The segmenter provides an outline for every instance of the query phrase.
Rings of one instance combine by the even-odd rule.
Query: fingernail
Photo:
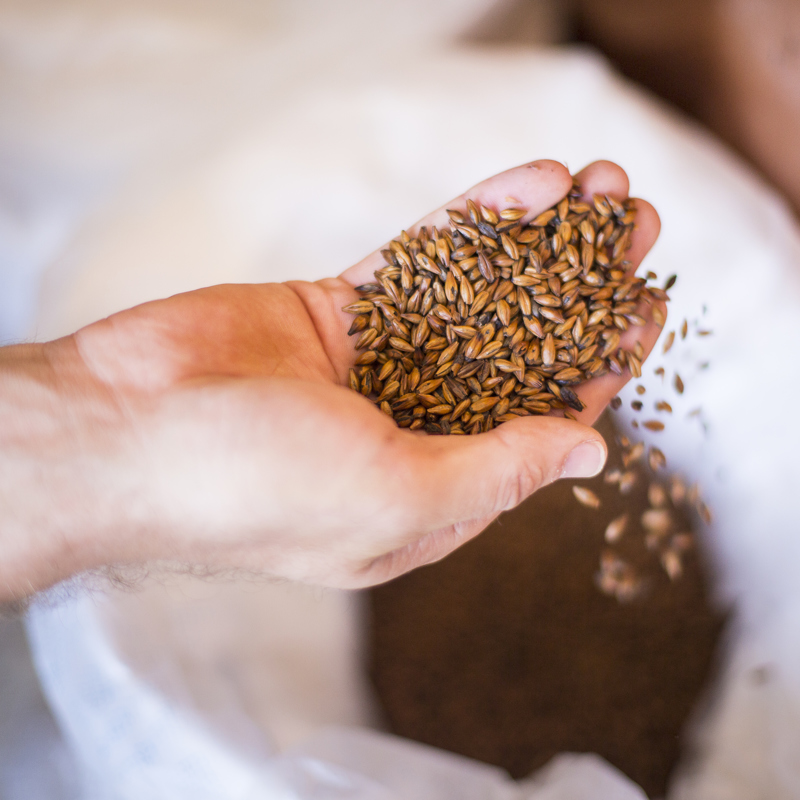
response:
[[[572,478],[591,477],[598,474],[604,465],[606,458],[606,452],[602,445],[595,441],[588,441],[580,444],[571,451],[564,463],[561,474],[561,478]]]

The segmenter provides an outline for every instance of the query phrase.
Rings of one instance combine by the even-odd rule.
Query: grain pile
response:
[[[398,426],[434,434],[477,434],[516,417],[560,412],[569,417],[584,406],[573,389],[582,382],[612,372],[620,376],[627,367],[635,378],[641,375],[642,346],[638,342],[629,350],[621,346],[621,334],[631,326],[644,326],[643,305],[650,304],[655,321],[663,325],[663,314],[654,301],[668,299],[666,291],[633,274],[632,266],[626,259],[635,220],[634,201],[596,195],[586,203],[577,182],[562,201],[524,225],[525,209],[509,208],[497,212],[468,200],[466,213],[451,209],[449,230],[421,229],[415,238],[404,232],[382,253],[387,264],[375,272],[375,282],[355,287],[362,298],[343,309],[355,315],[350,331],[360,352],[349,375],[350,386],[376,403]]]

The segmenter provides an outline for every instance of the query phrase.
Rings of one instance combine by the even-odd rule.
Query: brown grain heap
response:
[[[355,315],[349,334],[358,336],[356,347],[361,352],[349,374],[349,385],[373,401],[401,427],[436,434],[477,434],[516,417],[584,409],[573,388],[589,379],[628,368],[635,378],[641,375],[642,346],[637,342],[629,352],[620,346],[620,334],[631,326],[643,326],[642,303],[668,299],[665,291],[647,284],[648,278],[636,277],[626,257],[635,223],[634,201],[596,195],[586,203],[576,182],[564,200],[524,225],[525,209],[509,208],[497,212],[468,200],[466,213],[449,209],[450,229],[421,228],[415,238],[404,232],[382,252],[387,264],[375,272],[375,282],[355,287],[362,298],[343,309]]]

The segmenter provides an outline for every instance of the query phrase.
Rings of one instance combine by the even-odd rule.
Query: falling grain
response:
[[[682,560],[680,554],[672,548],[668,548],[661,553],[661,563],[670,580],[674,581],[681,577],[683,570]]]
[[[595,509],[599,508],[601,504],[599,497],[593,492],[585,487],[579,486],[572,486],[572,491],[578,502],[585,506]]]
[[[629,520],[629,516],[627,513],[621,515],[610,522],[606,528],[605,533],[605,540],[610,543],[613,543],[619,540],[625,532]]]
[[[665,427],[664,423],[660,421],[656,420],[648,420],[643,423],[643,427],[651,431],[658,432],[663,431]]]
[[[700,517],[706,525],[710,525],[712,521],[712,516],[710,511],[708,507],[702,500],[698,499],[696,503],[696,509]]]
[[[674,505],[677,506],[681,505],[686,500],[687,494],[687,488],[685,483],[680,476],[674,475],[670,478],[669,491],[670,497]]]
[[[664,453],[659,448],[651,447],[648,456],[648,463],[651,469],[655,472],[665,467],[667,462]]]
[[[674,524],[673,518],[671,513],[668,509],[660,508],[652,508],[645,511],[641,516],[641,523],[645,530],[659,534],[665,534],[673,528]]]
[[[668,496],[666,491],[662,485],[658,483],[651,483],[648,488],[648,501],[651,506],[655,508],[661,508],[666,506],[668,501]]]

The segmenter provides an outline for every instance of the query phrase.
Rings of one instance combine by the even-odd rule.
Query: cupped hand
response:
[[[79,330],[71,341],[88,375],[113,407],[123,429],[123,454],[115,460],[127,486],[116,526],[91,547],[98,562],[128,563],[153,561],[197,565],[208,571],[240,569],[329,586],[358,587],[375,584],[446,555],[485,528],[496,516],[558,477],[596,475],[605,460],[605,444],[590,425],[630,376],[608,375],[580,386],[578,393],[587,406],[577,422],[555,417],[524,417],[477,436],[428,436],[400,429],[370,401],[347,388],[347,375],[356,355],[348,330],[352,317],[340,309],[358,297],[352,286],[369,281],[383,260],[378,250],[333,280],[279,284],[216,286],[137,306]],[[495,209],[516,205],[529,209],[529,219],[558,202],[572,187],[569,172],[555,161],[537,161],[490,178],[417,223],[442,227],[448,223],[444,208],[464,208],[467,197]],[[597,161],[577,176],[587,193],[628,196],[628,178],[618,166]],[[629,258],[637,266],[657,238],[660,221],[650,205],[641,200]],[[660,331],[652,322],[628,333],[650,351]]]

